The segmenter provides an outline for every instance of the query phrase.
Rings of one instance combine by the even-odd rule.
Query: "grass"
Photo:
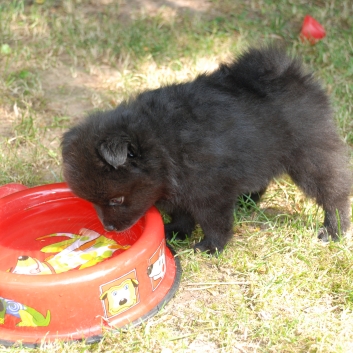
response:
[[[20,182],[29,186],[61,181],[60,135],[89,110],[113,107],[134,92],[172,82],[190,79],[200,72],[213,69],[219,61],[231,58],[249,45],[272,41],[286,42],[289,52],[301,55],[309,68],[313,69],[331,96],[338,128],[342,137],[351,147],[353,143],[352,97],[353,93],[353,7],[349,0],[316,1],[313,5],[303,1],[283,0],[236,1],[232,0],[193,1],[194,9],[181,9],[168,6],[147,10],[132,6],[134,2],[74,0],[18,1],[0,1],[0,183]],[[107,332],[102,342],[92,345],[57,342],[34,349],[14,348],[0,348],[1,352],[178,352],[353,352],[353,260],[351,239],[323,245],[316,240],[315,234],[323,219],[322,211],[300,193],[286,177],[272,183],[260,205],[241,209],[235,214],[234,238],[219,258],[193,253],[190,248],[203,234],[197,229],[191,239],[173,244],[182,263],[183,275],[180,288],[175,298],[158,314],[143,325],[120,332]],[[327,37],[314,46],[300,42],[298,35],[303,18],[308,12],[326,27]]]

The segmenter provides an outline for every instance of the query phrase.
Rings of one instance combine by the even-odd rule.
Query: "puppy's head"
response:
[[[73,192],[80,197],[92,202],[105,229],[109,231],[114,230],[122,231],[132,226],[163,194],[163,168],[160,164],[154,136],[142,126],[136,127],[131,123],[132,119],[127,115],[132,114],[120,108],[112,111],[95,113],[81,123],[64,134],[62,142],[63,164],[64,177]]]

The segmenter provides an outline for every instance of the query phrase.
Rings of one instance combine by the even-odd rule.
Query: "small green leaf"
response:
[[[6,55],[12,54],[10,53],[12,52],[11,48],[8,44],[2,44],[0,49],[0,53]]]
[[[56,158],[58,156],[56,152],[50,149],[48,151],[48,155],[53,158]]]

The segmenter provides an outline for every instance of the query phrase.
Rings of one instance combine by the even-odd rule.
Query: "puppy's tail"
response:
[[[308,84],[312,82],[312,74],[308,74],[304,72],[302,62],[298,59],[292,58],[288,55],[283,47],[277,46],[269,46],[258,49],[250,49],[239,57],[238,60],[230,64],[225,64],[220,67],[222,73],[232,77],[232,80],[236,87],[250,91],[260,96],[265,96],[276,91],[282,91],[288,89],[288,85]]]

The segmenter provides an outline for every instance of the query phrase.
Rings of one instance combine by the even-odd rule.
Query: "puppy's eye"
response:
[[[129,158],[134,158],[135,156],[134,150],[133,152],[131,149],[129,149],[127,154]]]
[[[124,196],[120,196],[120,197],[113,198],[109,200],[109,206],[115,206],[122,205],[124,201]]]

